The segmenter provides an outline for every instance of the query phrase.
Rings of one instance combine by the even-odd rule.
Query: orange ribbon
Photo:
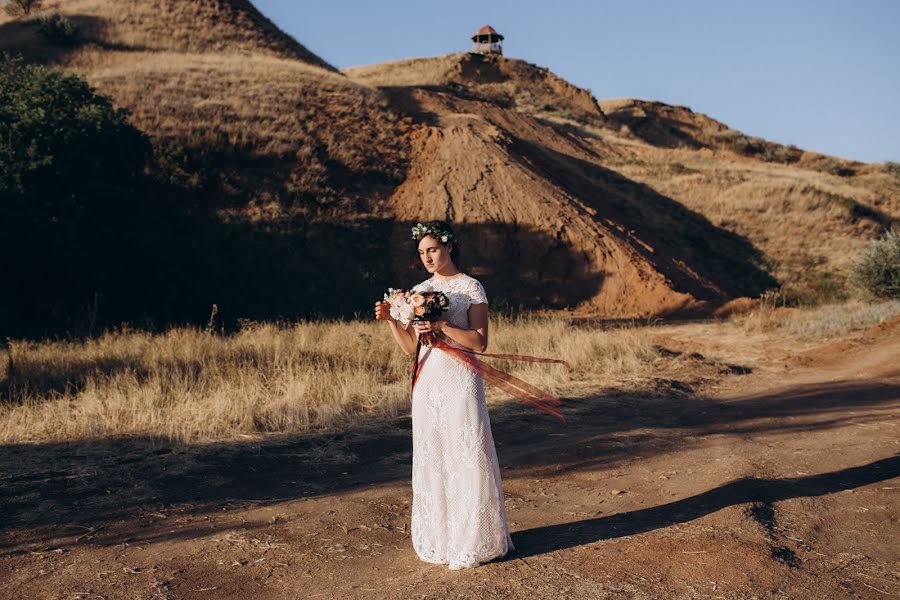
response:
[[[474,355],[517,361],[552,363],[564,364],[571,371],[571,365],[564,360],[518,355],[479,353],[474,351],[457,348],[431,335],[431,346],[443,350],[467,366],[484,379],[513,396],[548,414],[552,415],[564,423],[566,419],[557,408],[562,402],[559,398],[510,374],[480,362]],[[412,373],[411,391],[413,390],[419,374],[419,351],[422,345],[421,340],[417,346]]]

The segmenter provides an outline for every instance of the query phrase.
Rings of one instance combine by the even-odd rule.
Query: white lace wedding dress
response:
[[[421,561],[448,565],[450,569],[468,568],[504,555],[514,548],[509,532],[499,467],[484,395],[484,383],[481,376],[443,350],[422,346],[419,356],[419,374],[412,396],[413,458],[412,479],[413,495],[411,533],[414,548]],[[444,316],[449,325],[469,329],[468,309],[471,304],[487,303],[485,292],[480,282],[464,273],[445,280],[429,279],[414,287],[415,291],[443,291],[451,302]],[[444,341],[450,345],[462,347],[446,337]]]

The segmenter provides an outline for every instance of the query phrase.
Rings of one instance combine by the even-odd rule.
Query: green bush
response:
[[[66,17],[58,13],[54,13],[49,15],[44,15],[33,19],[33,23],[37,26],[39,33],[50,42],[56,44],[71,44],[78,40],[78,27]]]
[[[125,112],[115,109],[107,98],[97,95],[82,79],[6,56],[0,59],[0,215],[0,255],[4,264],[4,292],[0,298],[0,313],[14,322],[30,321],[48,323],[72,313],[71,306],[90,304],[97,293],[115,288],[129,267],[127,248],[134,247],[133,232],[141,220],[138,202],[143,186],[144,167],[150,155],[150,145],[145,136],[127,122]]]
[[[87,83],[74,75],[67,75],[42,66],[26,65],[21,60],[8,57],[0,58],[0,192],[3,202],[21,202],[28,213],[82,210],[99,195],[108,196],[111,190],[130,186],[135,175],[141,173],[150,153],[150,144],[146,137],[127,122],[127,112],[113,107],[109,99],[95,94]]]
[[[900,229],[893,229],[880,238],[872,241],[862,250],[850,273],[850,283],[876,298],[900,298]]]
[[[886,161],[884,164],[884,168],[886,172],[896,177],[900,178],[900,163],[895,162],[891,161]]]

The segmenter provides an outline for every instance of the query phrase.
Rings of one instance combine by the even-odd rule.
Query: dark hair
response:
[[[451,259],[456,267],[460,268],[459,258],[460,254],[458,238],[449,223],[445,221],[429,221],[422,224],[427,228],[432,228],[450,234],[450,240],[444,242],[437,238],[434,238],[445,246],[452,243],[452,248],[449,254]],[[418,245],[424,235],[414,238],[415,249],[418,251]]]

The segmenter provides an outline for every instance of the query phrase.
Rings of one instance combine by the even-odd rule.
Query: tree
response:
[[[147,137],[128,123],[125,111],[114,109],[109,99],[96,94],[84,80],[42,66],[28,65],[7,56],[0,59],[0,242],[0,253],[4,266],[4,293],[0,298],[0,315],[13,320],[50,320],[56,315],[67,315],[72,305],[89,301],[97,291],[114,287],[114,278],[122,272],[121,262],[127,260],[124,250],[140,214],[138,203],[145,166],[152,151]]]
[[[4,8],[8,14],[15,17],[24,16],[29,16],[31,12],[40,9],[40,8],[44,0],[8,0]]]
[[[73,75],[67,75],[45,67],[23,64],[22,60],[6,57],[0,60],[0,199],[7,201],[16,198],[27,205],[18,207],[32,213],[60,210],[80,210],[100,196],[108,197],[111,189],[121,190],[130,186],[136,176],[142,172],[150,153],[150,145],[147,137],[128,123],[126,111],[114,108],[108,98],[95,94],[85,81]]]

